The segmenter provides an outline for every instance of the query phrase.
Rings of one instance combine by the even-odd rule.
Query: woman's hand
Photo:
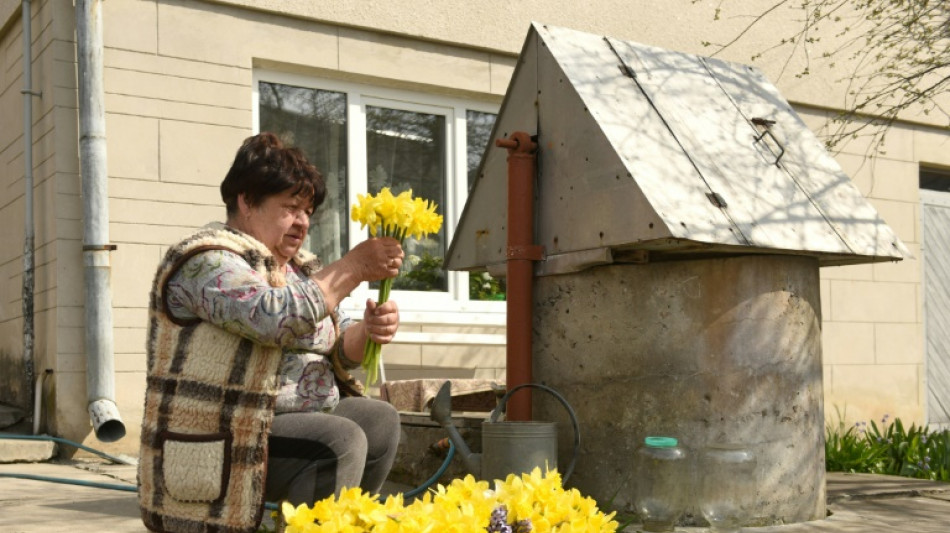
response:
[[[397,276],[405,254],[398,240],[390,237],[380,237],[361,242],[341,258],[315,273],[312,277],[317,283],[324,295],[327,309],[333,309],[363,281],[375,281]]]
[[[381,345],[390,343],[393,339],[398,329],[399,323],[399,316],[398,307],[395,301],[391,300],[379,305],[371,299],[367,299],[366,306],[363,317],[363,322],[367,336],[372,340]]]
[[[397,240],[391,237],[370,238],[360,243],[347,253],[341,260],[347,262],[362,281],[376,281],[397,276],[404,257],[404,253],[401,246]]]
[[[363,362],[365,344],[368,338],[382,345],[392,342],[399,325],[399,317],[398,308],[395,302],[391,300],[381,305],[377,305],[372,299],[368,299],[362,321],[354,324],[346,330],[344,337],[344,350],[347,359],[357,362]]]

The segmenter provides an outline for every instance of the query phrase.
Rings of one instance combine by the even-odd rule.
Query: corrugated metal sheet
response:
[[[927,415],[928,423],[950,425],[950,193],[922,191],[922,253],[924,260],[924,300],[926,349]]]
[[[774,87],[754,68],[552,26],[532,25],[492,137],[502,138],[517,130],[536,135],[540,149],[536,199],[536,242],[544,247],[547,259],[538,265],[538,274],[549,274],[629,258],[631,250],[649,254],[651,258],[688,254],[775,253],[817,256],[822,266],[902,259],[907,250]],[[448,269],[463,270],[505,263],[507,152],[491,145],[484,154],[478,178],[464,210],[446,260]]]

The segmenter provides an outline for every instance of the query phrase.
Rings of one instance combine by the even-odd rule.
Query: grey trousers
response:
[[[267,501],[289,500],[294,506],[303,503],[308,505],[334,494],[339,495],[344,488],[360,487],[369,493],[378,493],[387,477],[392,466],[399,442],[400,425],[398,412],[389,403],[367,398],[343,398],[333,413],[283,413],[275,416],[270,434],[265,495]]]

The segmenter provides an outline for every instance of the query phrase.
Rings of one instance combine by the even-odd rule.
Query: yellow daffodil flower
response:
[[[402,245],[406,237],[411,236],[417,240],[425,238],[429,234],[438,233],[442,225],[443,217],[436,213],[436,204],[430,201],[412,197],[411,188],[394,196],[389,187],[383,187],[376,196],[358,194],[356,203],[351,208],[351,220],[361,223],[361,229],[368,227],[372,237],[381,236],[396,238]],[[362,366],[366,373],[367,384],[372,385],[378,380],[380,345],[367,338]],[[392,278],[386,278],[380,284],[378,303],[383,303],[388,300],[392,285]]]
[[[330,497],[315,503],[312,508],[305,505],[294,506],[284,502],[281,510],[289,533],[319,533],[332,532],[355,533],[486,533],[493,511],[503,506],[507,513],[507,524],[513,524],[523,520],[530,520],[532,533],[578,532],[615,533],[619,524],[613,520],[615,513],[606,514],[599,510],[594,500],[584,496],[576,489],[566,490],[561,486],[561,479],[556,470],[543,473],[537,469],[529,473],[508,476],[505,480],[495,480],[494,487],[469,475],[445,485],[439,485],[406,506],[401,494],[394,495],[382,502],[357,488],[346,489],[338,497]]]

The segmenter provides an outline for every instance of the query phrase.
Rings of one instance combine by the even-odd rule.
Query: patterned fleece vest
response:
[[[187,259],[206,250],[225,249],[241,255],[253,269],[264,274],[272,287],[285,286],[283,271],[265,246],[253,238],[218,223],[206,226],[170,249],[158,269],[151,292],[147,346],[147,382],[139,467],[139,501],[144,523],[150,530],[171,533],[232,533],[256,531],[262,517],[266,473],[267,439],[273,417],[281,352],[279,347],[263,346],[201,320],[185,321],[172,317],[164,299],[167,281]],[[303,251],[293,260],[306,276],[320,267],[314,255]]]

